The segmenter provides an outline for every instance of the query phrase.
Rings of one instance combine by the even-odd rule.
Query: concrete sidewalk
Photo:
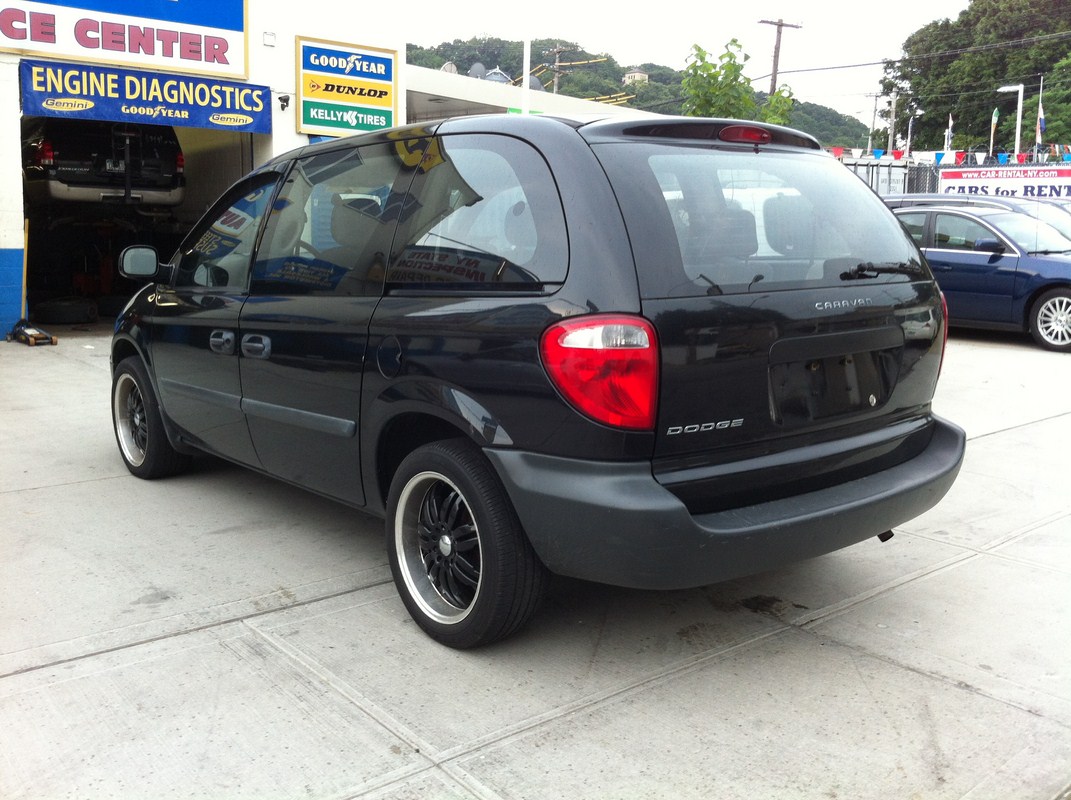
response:
[[[952,493],[935,510],[903,527],[889,543],[869,542],[776,572],[691,591],[654,594],[558,579],[545,609],[521,635],[477,652],[455,652],[436,645],[412,625],[390,583],[380,521],[229,465],[205,460],[190,474],[160,482],[137,481],[122,466],[110,428],[107,327],[80,330],[57,329],[57,347],[0,346],[0,798],[673,798],[786,798],[1044,800],[1071,796],[1071,510],[1067,455],[1071,442],[1071,357],[1040,351],[1025,338],[953,334],[935,407],[969,431],[967,461]]]

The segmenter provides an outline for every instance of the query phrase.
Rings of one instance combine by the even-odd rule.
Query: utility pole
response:
[[[770,88],[770,95],[776,94],[779,60],[779,53],[781,44],[782,30],[785,27],[797,29],[801,28],[801,25],[785,23],[780,17],[776,22],[771,20],[759,20],[760,24],[766,24],[775,25],[777,29],[773,59],[773,63]]]
[[[891,153],[895,145],[895,129],[898,95],[898,90],[894,88],[891,95],[891,102],[889,124],[888,145],[887,152]]]
[[[874,104],[872,118],[872,123],[870,127],[870,133],[868,134],[867,145],[867,151],[870,152],[873,148],[873,132],[876,125],[877,109],[879,94],[876,93],[873,95],[874,99]]]

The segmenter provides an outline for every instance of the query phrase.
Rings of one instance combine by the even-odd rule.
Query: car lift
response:
[[[16,341],[24,343],[30,346],[35,346],[39,344],[45,344],[58,345],[58,338],[49,334],[42,330],[31,325],[28,320],[23,319],[17,322],[10,333],[6,337],[8,341]]]

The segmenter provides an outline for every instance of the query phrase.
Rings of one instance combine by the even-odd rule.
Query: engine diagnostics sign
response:
[[[329,42],[297,37],[299,96],[297,114],[297,129],[299,133],[318,135],[337,136],[392,127],[397,115],[397,51]]]
[[[129,70],[113,67],[94,67],[54,62],[42,62],[23,59],[19,64],[23,114],[31,116],[58,116],[121,122],[135,122],[259,133],[271,133],[270,91],[268,87],[206,78]]]

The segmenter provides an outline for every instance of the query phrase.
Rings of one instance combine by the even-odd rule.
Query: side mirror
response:
[[[1006,249],[1005,245],[996,239],[980,239],[975,241],[974,248],[975,251],[986,252],[998,254],[1004,253]]]
[[[135,280],[150,281],[156,279],[160,271],[159,257],[155,248],[145,245],[134,245],[126,248],[121,252],[118,267],[121,275]]]

